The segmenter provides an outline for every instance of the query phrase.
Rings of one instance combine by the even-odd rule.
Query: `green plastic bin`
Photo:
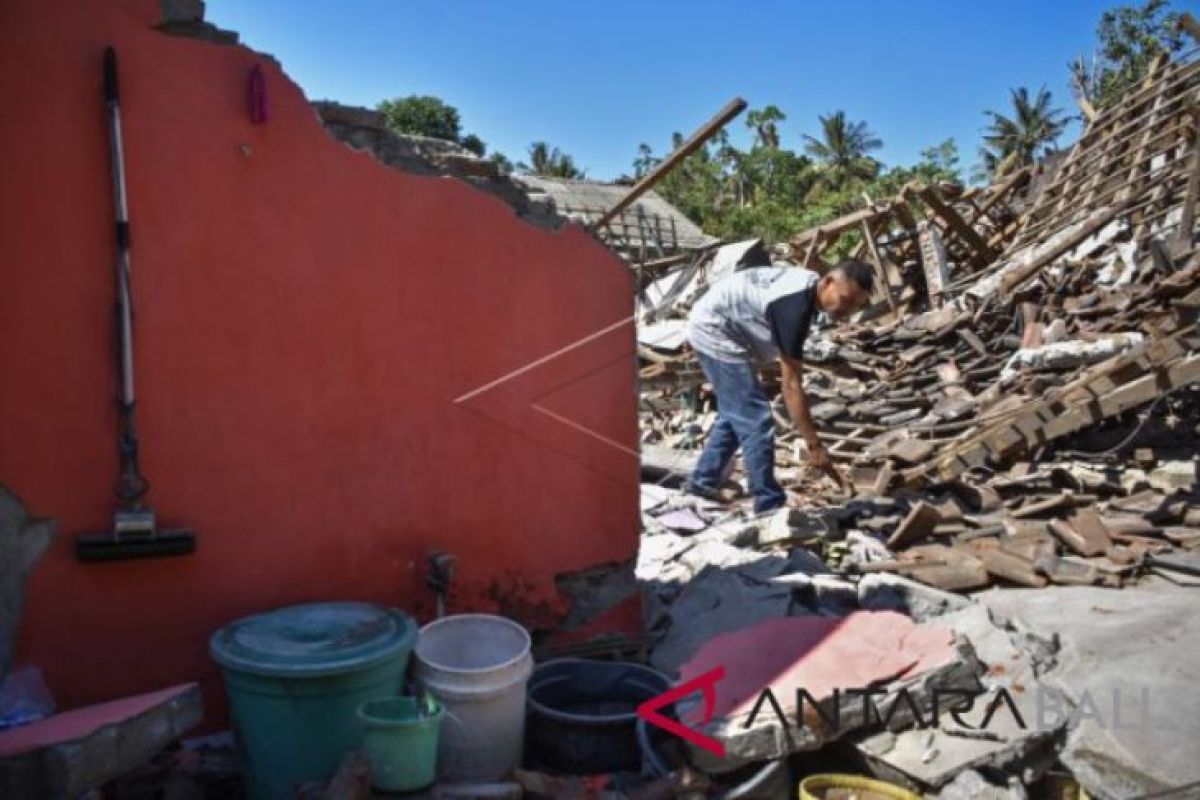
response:
[[[239,620],[216,632],[210,642],[210,654],[221,667],[229,700],[232,726],[245,762],[248,800],[293,800],[296,785],[310,781],[329,781],[346,751],[359,747],[362,737],[356,710],[368,700],[397,696],[418,631],[414,620],[398,610],[367,603],[336,602],[293,606]]]

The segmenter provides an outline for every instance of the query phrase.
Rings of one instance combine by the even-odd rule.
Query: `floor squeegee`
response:
[[[134,420],[136,400],[134,390],[132,321],[133,316],[130,271],[130,240],[115,49],[108,47],[104,54],[104,90],[109,132],[111,168],[115,210],[117,251],[116,268],[118,367],[120,383],[118,402],[118,446],[120,457],[120,475],[116,489],[118,503],[111,532],[80,535],[76,540],[76,557],[82,561],[106,561],[180,555],[195,552],[195,534],[189,530],[165,530],[157,528],[154,511],[143,502],[150,486],[139,469],[139,442]]]

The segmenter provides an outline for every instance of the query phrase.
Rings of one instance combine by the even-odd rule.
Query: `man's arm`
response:
[[[828,453],[818,436],[810,413],[808,399],[803,389],[801,360],[784,355],[780,355],[782,390],[788,412],[795,426],[799,429],[807,444],[810,464],[824,471],[844,486],[844,479],[834,466]]]

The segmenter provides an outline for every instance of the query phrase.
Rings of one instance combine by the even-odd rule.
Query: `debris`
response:
[[[683,683],[720,666],[726,671],[712,711],[712,721],[701,724],[702,710],[695,703],[679,707],[680,720],[724,742],[727,754],[721,759],[706,751],[693,751],[697,766],[707,771],[726,772],[746,763],[783,757],[789,753],[814,749],[855,729],[878,723],[877,710],[896,722],[912,719],[913,707],[927,709],[932,701],[930,686],[973,688],[977,665],[969,645],[957,641],[951,629],[935,624],[917,625],[904,615],[886,611],[858,611],[840,619],[808,615],[769,620],[712,638],[681,668]],[[882,687],[873,709],[861,696],[840,690]],[[797,690],[803,688],[820,708],[797,709]],[[786,718],[782,721],[765,699],[768,688]]]
[[[12,664],[17,632],[24,603],[24,588],[28,574],[43,556],[58,531],[55,521],[30,518],[22,501],[0,484],[0,682],[8,675]]]
[[[1012,355],[1001,371],[1001,381],[1008,381],[1024,370],[1053,370],[1095,363],[1143,345],[1146,339],[1141,333],[1116,334],[1116,335],[1088,342],[1067,341],[1019,350]]]
[[[361,751],[348,751],[340,763],[325,792],[325,800],[371,800],[371,777],[366,755]]]
[[[1136,582],[1144,573],[1133,545],[1155,551],[1194,541],[1186,535],[1163,536],[1162,520],[1120,503],[1145,489],[1187,492],[1171,525],[1181,522],[1196,489],[1195,463],[1187,449],[1200,445],[1200,339],[1192,296],[1200,276],[1200,254],[1190,244],[1164,249],[1187,166],[1167,133],[1135,155],[1158,154],[1166,188],[1116,167],[1088,133],[1039,195],[1024,173],[977,195],[947,186],[906,186],[899,196],[792,237],[795,260],[812,265],[844,234],[867,230],[889,283],[886,294],[901,301],[842,330],[815,328],[806,343],[806,392],[827,450],[864,496],[900,498],[907,515],[867,513],[819,477],[802,471],[806,456],[789,427],[781,399],[774,400],[784,432],[777,437],[777,468],[785,487],[803,497],[806,510],[835,508],[848,564],[873,564],[860,572],[887,570],[944,589],[960,591],[984,587],[992,578],[1027,586],[1045,586],[1049,573],[1061,580],[1087,580],[1088,573],[1066,555],[1099,560],[1096,578],[1114,586]],[[701,421],[714,410],[689,352],[645,362],[643,400],[647,474],[667,460],[664,451],[692,464],[707,435]],[[892,266],[921,261],[918,233],[942,243],[946,280],[921,295]],[[682,319],[710,281],[716,260],[709,254],[686,268],[693,289],[654,311],[654,320]],[[1128,182],[1128,192],[1087,195],[1078,207],[1065,202],[1065,184],[1095,188],[1115,170]],[[760,531],[760,546],[784,547],[806,542],[781,515]],[[1187,86],[1178,64],[1156,75],[1152,89],[1174,97]],[[1127,282],[1101,283],[1094,268],[1106,259],[1136,268]],[[1120,469],[1120,454],[1140,449],[1146,469]],[[1025,521],[1038,523],[1045,537],[1013,537]],[[1095,130],[1111,130],[1116,117],[1104,111],[1091,123]],[[889,556],[880,555],[859,533],[884,540]],[[1004,226],[978,208],[1009,209]],[[878,236],[887,225],[910,232],[911,236]],[[654,472],[683,477],[687,465]]]
[[[1146,680],[1177,693],[1194,678],[1187,620],[1171,620],[1172,642],[1158,640],[1157,615],[1175,614],[1200,579],[1200,499],[1194,454],[1200,446],[1200,250],[1195,247],[1195,109],[1190,100],[1200,68],[1193,53],[1174,63],[1161,59],[1131,99],[1094,113],[1077,145],[1055,164],[1022,170],[983,190],[918,184],[790,238],[791,262],[824,272],[845,251],[871,262],[878,278],[874,306],[837,330],[815,322],[806,342],[804,384],[821,441],[858,494],[849,496],[806,468],[806,449],[789,423],[774,364],[762,368],[777,419],[776,473],[794,502],[765,520],[754,520],[742,502],[696,512],[707,527],[680,538],[660,519],[671,505],[652,500],[645,512],[647,569],[639,558],[639,578],[660,639],[651,651],[689,676],[719,658],[743,671],[743,693],[720,692],[713,726],[728,744],[729,757],[704,768],[718,771],[848,738],[881,778],[954,796],[1019,797],[1059,759],[1054,744],[1066,740],[1062,761],[1096,797],[1116,796],[1108,783],[1144,793],[1200,779],[1162,730],[1139,740],[1137,731],[1101,742],[1101,726],[1065,713],[1049,725],[968,727],[942,711],[932,729],[852,719],[840,730],[767,724],[764,711],[745,729],[751,707],[729,707],[788,672],[786,634],[838,622],[837,638],[865,613],[897,612],[921,625],[946,625],[975,656],[954,660],[985,691],[1005,690],[1026,719],[1054,701],[1073,713],[1086,709],[1080,687],[1108,691],[1124,677],[1164,670]],[[756,242],[725,246],[660,273],[656,301],[641,303],[644,472],[674,482],[696,459],[709,431],[715,402],[689,350],[656,348],[665,321],[682,321],[711,283],[734,270],[767,263]],[[786,713],[795,712],[794,687],[776,695]],[[1123,620],[1093,623],[1096,615],[1115,605]],[[1179,726],[1191,704],[1165,715]],[[736,465],[728,479],[745,483]]]
[[[1109,551],[1112,546],[1108,531],[1099,515],[1091,507],[1077,510],[1067,521],[1052,520],[1049,524],[1050,529],[1065,545],[1078,554],[1086,557],[1101,555]]]
[[[1179,489],[1190,490],[1196,485],[1196,462],[1191,460],[1174,460],[1165,462],[1148,473],[1147,480],[1151,487],[1167,492],[1173,492]]]
[[[1013,639],[1009,631],[994,622],[985,606],[974,603],[937,619],[937,624],[953,628],[959,636],[969,640],[982,668],[979,674],[980,685],[972,699],[951,695],[942,698],[936,723],[897,732],[871,732],[857,739],[855,746],[880,777],[902,776],[909,781],[934,790],[944,786],[965,770],[1007,771],[1018,774],[1030,769],[1035,775],[1053,763],[1052,741],[1064,723],[1057,719],[1043,726],[1037,715],[1040,689],[1035,659]],[[1013,703],[1012,708],[998,698],[1006,698]]]
[[[893,610],[905,614],[917,622],[924,622],[936,616],[968,606],[972,602],[961,595],[935,589],[900,575],[882,573],[866,575],[858,583],[857,589],[860,607],[866,610]]]
[[[1045,722],[1057,720],[1070,728],[1060,758],[1091,795],[1104,798],[1133,796],[1200,782],[1200,764],[1181,742],[1200,716],[1200,697],[1193,689],[1200,677],[1200,663],[1194,655],[1200,636],[1200,623],[1194,613],[1195,591],[1162,583],[1154,587],[1134,587],[1118,592],[1096,587],[1056,587],[988,593],[979,597],[996,621],[1012,630],[1060,640],[1060,655],[1038,669],[1038,680],[1061,693],[1061,697],[1043,695],[1041,715]]]
[[[154,692],[125,698],[61,713],[29,724],[0,732],[0,787],[5,788],[5,797],[76,797],[141,764],[201,722],[202,702],[198,684],[188,684]]]
[[[929,504],[922,501],[916,504],[887,541],[887,547],[896,549],[910,545],[928,536],[933,530],[940,517],[937,510]]]
[[[965,770],[960,773],[936,795],[936,800],[1027,800],[1028,795],[1020,785],[1001,787],[986,780],[975,770]]]

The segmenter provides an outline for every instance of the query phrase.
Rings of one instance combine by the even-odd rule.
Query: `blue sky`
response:
[[[543,139],[571,154],[592,178],[608,179],[630,170],[639,143],[648,142],[660,156],[668,149],[672,131],[691,132],[734,96],[744,96],[752,108],[774,103],[789,116],[781,128],[784,146],[799,149],[801,133],[816,133],[818,116],[842,108],[853,119],[865,120],[885,144],[878,156],[889,165],[912,163],[922,148],[955,137],[967,172],[975,162],[986,108],[1006,108],[1012,86],[1049,87],[1059,107],[1076,113],[1068,85],[1067,61],[1094,48],[1094,32],[1101,12],[1119,0],[946,0],[827,2],[768,0],[754,3],[507,0],[208,0],[208,20],[239,32],[247,45],[275,55],[310,98],[373,106],[382,99],[411,94],[435,94],[458,108],[465,128],[517,161],[531,141]],[[730,125],[736,141],[749,142],[744,115]]]

